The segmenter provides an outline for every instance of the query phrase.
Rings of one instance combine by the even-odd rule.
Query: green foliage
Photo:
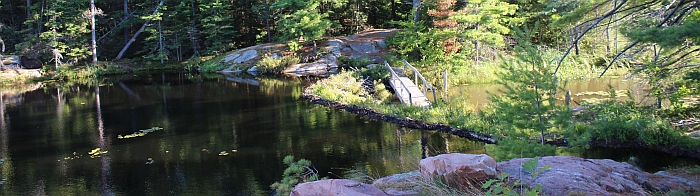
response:
[[[509,159],[526,157],[547,156],[552,156],[556,155],[557,147],[552,145],[542,145],[536,141],[531,141],[526,138],[522,138],[527,134],[521,133],[512,134],[505,138],[500,138],[498,141],[498,145],[494,145],[490,144],[486,145],[486,150],[491,157],[498,161],[509,160]]]
[[[480,188],[486,189],[486,193],[484,195],[490,196],[497,195],[502,195],[515,196],[519,195],[536,196],[542,194],[542,185],[537,184],[534,189],[527,189],[523,190],[519,193],[514,190],[521,184],[520,180],[510,183],[507,181],[508,173],[500,173],[496,179],[492,179],[485,182]],[[537,177],[536,174],[533,178]],[[525,165],[522,166],[525,167]]]
[[[500,152],[498,157],[508,158],[521,153],[519,149],[526,146],[523,150],[537,149],[532,153],[522,153],[526,156],[536,155],[540,153],[552,153],[552,149],[545,147],[536,149],[527,139],[539,134],[538,143],[544,144],[545,134],[568,126],[571,113],[567,106],[562,105],[558,106],[555,99],[558,92],[563,92],[559,82],[551,73],[552,67],[549,66],[548,60],[542,58],[541,52],[525,39],[518,39],[518,46],[514,49],[517,54],[515,59],[504,61],[503,66],[504,71],[500,76],[498,83],[504,87],[498,94],[490,94],[489,99],[492,103],[481,116],[486,120],[498,125],[496,128],[502,137],[499,141],[500,145],[494,147]],[[530,32],[526,30],[517,32],[518,38],[527,37]]]
[[[457,30],[462,33],[463,39],[477,41],[490,46],[502,47],[506,46],[502,36],[510,33],[510,28],[507,26],[509,22],[519,20],[511,17],[515,13],[518,8],[518,5],[498,0],[481,0],[479,1],[468,1],[465,9],[475,11],[467,12],[460,12],[450,18],[461,24],[459,26],[468,28]]]
[[[47,55],[51,53],[50,49],[57,49],[70,64],[76,63],[80,60],[84,59],[88,56],[92,55],[89,49],[90,31],[88,18],[84,17],[87,13],[89,2],[84,0],[78,1],[57,1],[49,3],[44,14],[49,20],[40,25],[46,27],[48,31],[42,31],[39,35],[39,41],[33,37],[27,38],[26,42],[17,45],[17,47],[24,52],[38,53]],[[35,12],[34,20],[28,20],[24,22],[32,27],[39,18],[38,12]]]
[[[300,59],[297,57],[288,57],[290,56],[278,57],[267,56],[257,62],[256,66],[260,73],[267,74],[278,74],[282,72],[287,68],[291,66],[299,63]]]
[[[364,68],[368,65],[373,63],[372,61],[367,58],[358,58],[360,59],[354,58],[350,58],[345,56],[341,56],[339,57],[338,58],[339,64],[346,67],[363,68]]]
[[[700,41],[700,19],[690,17],[687,21],[680,25],[666,26],[662,28],[653,28],[654,24],[659,21],[639,21],[640,26],[633,26],[621,29],[621,32],[629,37],[630,39],[644,43],[655,43],[664,48],[676,47],[680,46],[690,40]]]
[[[692,140],[686,136],[682,136],[679,129],[673,127],[667,122],[655,115],[648,115],[655,112],[648,108],[643,108],[632,102],[618,102],[610,100],[596,105],[586,105],[585,107],[589,108],[595,113],[595,117],[590,124],[587,130],[593,138],[604,141],[631,141],[639,139],[649,145],[667,145],[676,144],[684,147],[691,148],[697,147],[700,142]]]
[[[205,38],[204,43],[207,49],[204,54],[219,54],[227,51],[235,47],[235,39],[238,36],[236,28],[233,24],[237,24],[233,16],[232,4],[228,1],[216,0],[198,0],[199,4],[200,14],[204,16],[200,19],[201,27],[201,31]]]
[[[506,173],[502,173],[497,176],[497,179],[493,179],[489,180],[482,185],[482,188],[487,190],[484,195],[491,196],[496,195],[500,195],[515,196],[519,195],[536,196],[542,194],[542,186],[538,184],[532,189],[527,188],[518,192],[514,191],[517,187],[523,183],[519,180],[515,180],[517,181],[511,183],[507,182],[508,174]],[[524,170],[531,172],[531,176],[533,179],[546,170],[550,168],[549,164],[539,170],[535,170],[538,164],[538,159],[536,156],[535,158],[525,162],[522,166]]]
[[[288,44],[287,45],[289,49],[289,51],[294,52],[298,51],[303,48],[303,44],[302,46],[298,41],[290,41],[286,43]]]
[[[316,95],[328,100],[351,104],[363,103],[363,102],[375,100],[367,91],[362,87],[362,83],[357,79],[353,72],[342,72],[326,79],[319,81],[311,87],[311,92]],[[381,102],[384,100],[376,100],[377,101]]]
[[[370,68],[361,68],[360,71],[360,75],[364,76],[365,77],[369,77],[373,80],[386,81],[390,78],[390,71],[386,68],[387,67],[382,65],[378,65]]]
[[[271,6],[272,9],[284,10],[286,13],[281,14],[280,18],[277,22],[277,27],[278,37],[280,41],[295,41],[301,38],[306,41],[314,41],[321,39],[326,32],[327,29],[331,27],[331,21],[327,19],[329,14],[325,13],[321,14],[317,8],[321,2],[317,0],[282,0],[274,2]]]
[[[283,196],[281,195],[289,195],[294,187],[299,183],[308,182],[319,180],[318,171],[311,165],[311,161],[305,159],[301,159],[295,162],[293,155],[288,155],[283,159],[283,163],[288,166],[284,171],[282,180],[274,183],[270,187],[277,192],[275,195]]]
[[[186,70],[196,70],[194,69],[199,68],[202,63],[202,58],[200,57],[193,57],[189,59],[188,60],[185,67]]]
[[[538,169],[537,168],[539,160],[539,157],[534,157],[534,158],[527,161],[522,165],[523,169],[531,173],[531,177],[534,178],[546,170],[550,168],[550,165],[546,165],[545,167]]]

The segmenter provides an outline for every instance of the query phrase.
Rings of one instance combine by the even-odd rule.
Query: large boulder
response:
[[[8,56],[4,56],[0,55],[0,61],[1,61],[3,66],[10,67],[18,67],[18,66],[20,63],[20,57],[15,55]]]
[[[511,180],[518,180],[533,189],[538,184],[542,186],[544,195],[644,195],[650,192],[665,192],[671,190],[698,191],[698,184],[694,182],[677,177],[661,175],[651,174],[642,171],[627,163],[622,163],[607,159],[585,159],[576,157],[560,156],[540,157],[538,164],[538,169],[548,165],[551,167],[533,178],[530,173],[522,168],[523,163],[531,159],[528,158],[515,159],[498,163],[498,168],[499,172],[506,172]]]
[[[396,174],[378,179],[372,184],[386,193],[391,196],[410,196],[419,195],[423,189],[420,182],[424,180],[423,179],[420,172],[418,170],[406,173]]]
[[[20,64],[23,68],[30,69],[35,69],[42,68],[43,66],[43,62],[42,64],[41,60],[29,57],[23,56],[20,57],[21,62]]]
[[[295,186],[290,195],[291,196],[325,196],[329,195],[344,196],[386,196],[387,194],[373,185],[362,183],[356,181],[344,179],[331,179],[329,180],[323,180],[303,183]]]
[[[476,183],[491,179],[496,177],[496,161],[490,156],[483,154],[469,154],[454,153],[450,154],[444,154],[433,157],[429,157],[420,161],[420,172],[425,179],[440,179],[448,185],[463,190],[467,190]]]

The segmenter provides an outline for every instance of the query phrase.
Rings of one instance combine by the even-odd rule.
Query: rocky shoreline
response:
[[[521,158],[496,163],[490,156],[483,154],[469,154],[453,153],[429,157],[420,161],[419,170],[406,173],[392,175],[375,180],[372,184],[368,184],[345,179],[335,179],[310,182],[300,184],[295,187],[290,195],[381,195],[402,196],[425,195],[440,195],[445,189],[434,185],[436,181],[448,186],[454,192],[458,194],[467,194],[482,195],[490,189],[481,186],[488,180],[499,179],[500,185],[491,185],[494,190],[498,186],[503,189],[509,189],[521,194],[530,190],[535,190],[537,186],[542,187],[541,195],[648,195],[668,193],[672,191],[686,193],[700,193],[700,171],[692,172],[681,170],[674,170],[658,172],[653,174],[642,171],[627,163],[622,163],[607,159],[588,159],[566,156],[556,156],[540,157],[537,162],[533,162],[533,158]],[[525,169],[525,162],[536,163],[535,172]],[[500,179],[496,176],[507,174],[506,178]]]

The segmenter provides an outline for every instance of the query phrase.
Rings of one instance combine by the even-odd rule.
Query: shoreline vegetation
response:
[[[356,72],[346,71],[317,82],[304,90],[302,97],[310,102],[378,120],[392,123],[409,128],[431,130],[448,133],[487,144],[487,149],[498,154],[505,152],[506,156],[493,156],[500,160],[509,159],[521,154],[512,151],[524,148],[536,148],[524,157],[555,155],[565,151],[578,152],[593,147],[628,148],[643,148],[667,153],[677,156],[700,158],[700,151],[698,139],[683,135],[680,127],[672,127],[668,121],[670,117],[663,118],[646,115],[650,112],[660,113],[658,109],[636,106],[632,101],[618,101],[614,99],[603,100],[601,103],[584,105],[585,110],[574,115],[569,107],[564,107],[566,127],[560,127],[546,134],[544,143],[536,134],[519,135],[516,142],[508,136],[514,134],[491,128],[495,127],[504,128],[495,124],[492,116],[499,113],[491,107],[477,112],[465,101],[458,98],[446,101],[441,99],[432,106],[426,109],[403,105],[382,99],[377,98],[376,94],[388,93],[381,81],[386,81],[386,74],[375,74],[384,72],[381,66],[367,68],[361,67]],[[491,145],[502,142],[512,147],[505,149],[498,149]],[[536,142],[550,145],[542,145],[544,149],[538,151]],[[523,113],[523,111],[515,111],[499,110],[506,113]],[[616,94],[612,88],[609,93]],[[378,76],[378,80],[370,81]],[[616,112],[621,114],[610,116]]]

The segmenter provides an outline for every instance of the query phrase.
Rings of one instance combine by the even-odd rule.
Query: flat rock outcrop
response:
[[[450,154],[444,154],[433,157],[429,157],[420,161],[420,172],[425,179],[439,179],[444,181],[447,185],[464,190],[465,190],[477,183],[496,177],[496,161],[490,156],[483,154],[469,154],[454,153]]]
[[[361,33],[351,36],[333,38],[327,41],[323,41],[319,42],[318,47],[328,51],[312,62],[300,63],[292,66],[284,70],[283,73],[294,75],[324,75],[338,67],[338,57],[343,56],[353,59],[367,58],[375,63],[381,63],[385,55],[389,54],[389,50],[386,45],[385,39],[397,30],[393,29],[388,30],[374,30]],[[227,54],[218,63],[228,66],[227,68],[218,72],[223,73],[242,72],[241,67],[250,67],[254,65],[266,55],[278,56],[288,50],[285,44],[277,43],[271,43],[244,48]]]
[[[329,180],[323,180],[303,183],[295,186],[290,195],[291,196],[325,196],[329,195],[346,196],[386,196],[387,194],[373,185],[362,183],[356,181],[344,179],[331,179]]]
[[[700,192],[700,173],[687,172],[690,170],[678,169],[658,172],[654,174],[642,171],[630,164],[606,159],[588,159],[566,156],[551,156],[539,158],[537,168],[551,167],[534,177],[527,170],[523,169],[523,164],[532,158],[525,158],[515,159],[496,163],[487,155],[482,154],[478,155],[453,153],[440,155],[423,159],[420,165],[420,171],[392,175],[376,180],[373,184],[389,195],[396,196],[423,195],[432,191],[425,189],[425,184],[431,182],[435,179],[442,179],[446,184],[461,190],[473,190],[481,188],[481,183],[477,183],[465,181],[467,173],[476,174],[473,178],[482,179],[495,178],[494,174],[507,173],[506,183],[513,183],[517,181],[526,188],[534,189],[539,184],[543,189],[542,195],[648,195],[652,193],[665,193],[671,191],[679,191],[692,194]],[[516,186],[515,191],[520,188]]]
[[[550,195],[645,195],[651,192],[665,192],[673,190],[677,190],[689,192],[697,192],[699,187],[697,182],[692,181],[679,177],[668,175],[652,174],[642,171],[627,163],[618,162],[607,159],[585,159],[576,157],[562,156],[550,156],[540,158],[538,164],[538,169],[548,165],[551,167],[533,178],[530,173],[522,168],[523,163],[531,159],[528,158],[515,159],[498,163],[498,171],[507,173],[510,180],[519,180],[531,188],[533,188],[538,184],[543,187],[543,194]]]

